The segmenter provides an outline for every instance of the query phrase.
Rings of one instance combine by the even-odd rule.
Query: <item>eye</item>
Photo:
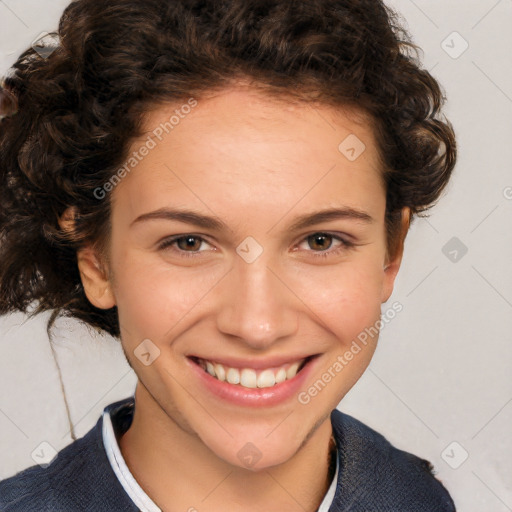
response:
[[[300,251],[309,252],[315,257],[325,257],[334,256],[347,250],[355,246],[356,244],[339,236],[329,233],[321,232],[317,232],[305,237],[299,245]],[[165,240],[158,246],[158,250],[169,250],[183,257],[198,257],[200,254],[209,250],[205,246],[211,246],[203,237],[192,234],[178,235]],[[305,249],[304,244],[311,250]]]
[[[306,237],[299,246],[306,244],[312,251],[305,250],[308,252],[313,252],[313,257],[326,257],[339,254],[340,253],[355,246],[355,244],[334,234],[322,232],[317,232]]]
[[[158,247],[159,250],[165,250],[169,249],[180,254],[180,256],[189,257],[193,257],[200,253],[205,251],[199,249],[204,245],[202,244],[210,245],[206,240],[199,236],[191,234],[181,235],[164,240]]]

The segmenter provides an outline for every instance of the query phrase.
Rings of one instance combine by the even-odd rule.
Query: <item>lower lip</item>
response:
[[[266,407],[279,404],[284,402],[296,395],[303,386],[309,376],[314,370],[317,356],[313,356],[297,374],[296,376],[291,379],[267,388],[248,388],[238,385],[232,385],[225,381],[221,381],[213,377],[195,362],[191,359],[187,357],[187,362],[198,377],[200,381],[209,392],[224,400],[233,404],[254,407]]]

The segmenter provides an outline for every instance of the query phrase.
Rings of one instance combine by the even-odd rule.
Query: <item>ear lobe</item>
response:
[[[91,304],[100,309],[110,309],[116,305],[115,297],[112,291],[110,282],[104,269],[103,269],[95,250],[89,247],[85,247],[77,252],[78,265],[83,286],[86,295]]]
[[[407,207],[403,207],[401,214],[401,223],[400,236],[391,259],[387,259],[384,269],[384,280],[381,301],[383,303],[387,301],[393,292],[394,282],[402,261],[405,239],[411,222],[410,209]]]

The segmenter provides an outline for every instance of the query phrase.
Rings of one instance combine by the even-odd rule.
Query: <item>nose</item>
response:
[[[237,261],[223,284],[220,309],[217,315],[217,327],[223,334],[237,337],[247,345],[256,350],[262,350],[266,349],[281,339],[296,334],[298,327],[299,310],[296,308],[298,300],[287,286],[285,280],[278,272],[269,268],[266,261],[262,258],[249,264],[241,259]]]

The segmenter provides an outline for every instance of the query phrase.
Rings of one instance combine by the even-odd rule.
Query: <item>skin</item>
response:
[[[316,511],[328,487],[328,446],[331,433],[330,414],[368,366],[378,340],[375,336],[309,404],[301,404],[296,397],[265,409],[234,405],[212,395],[200,385],[185,356],[192,354],[263,359],[274,356],[289,356],[291,362],[303,354],[318,354],[315,370],[301,390],[306,390],[346,351],[361,332],[378,322],[382,304],[389,299],[402,256],[403,242],[409,223],[408,210],[403,211],[402,241],[394,255],[387,254],[384,218],[385,192],[373,130],[363,116],[324,105],[302,105],[278,101],[241,85],[204,98],[112,191],[112,228],[108,263],[91,247],[82,248],[77,257],[87,299],[98,308],[118,307],[123,349],[139,380],[135,395],[136,407],[132,426],[120,440],[120,448],[129,468],[145,492],[165,511],[209,510],[247,511]],[[190,209],[222,221],[227,227],[219,231],[167,218],[131,223],[142,214],[169,207]],[[358,209],[372,217],[371,223],[349,217],[325,221],[294,232],[288,229],[299,216],[332,207]],[[146,116],[147,133],[132,145],[135,151],[156,126],[171,116],[177,105],[162,105]],[[365,143],[367,149],[352,163],[337,147],[351,133]],[[254,262],[248,264],[235,250],[250,235],[264,250]],[[144,339],[150,339],[161,354],[147,367],[133,353]],[[262,453],[259,462],[249,469],[236,454],[249,441]],[[161,250],[158,243],[175,235],[196,235],[200,238],[192,249],[181,243]],[[314,234],[326,232],[357,244],[349,248],[333,236],[315,244]]]

